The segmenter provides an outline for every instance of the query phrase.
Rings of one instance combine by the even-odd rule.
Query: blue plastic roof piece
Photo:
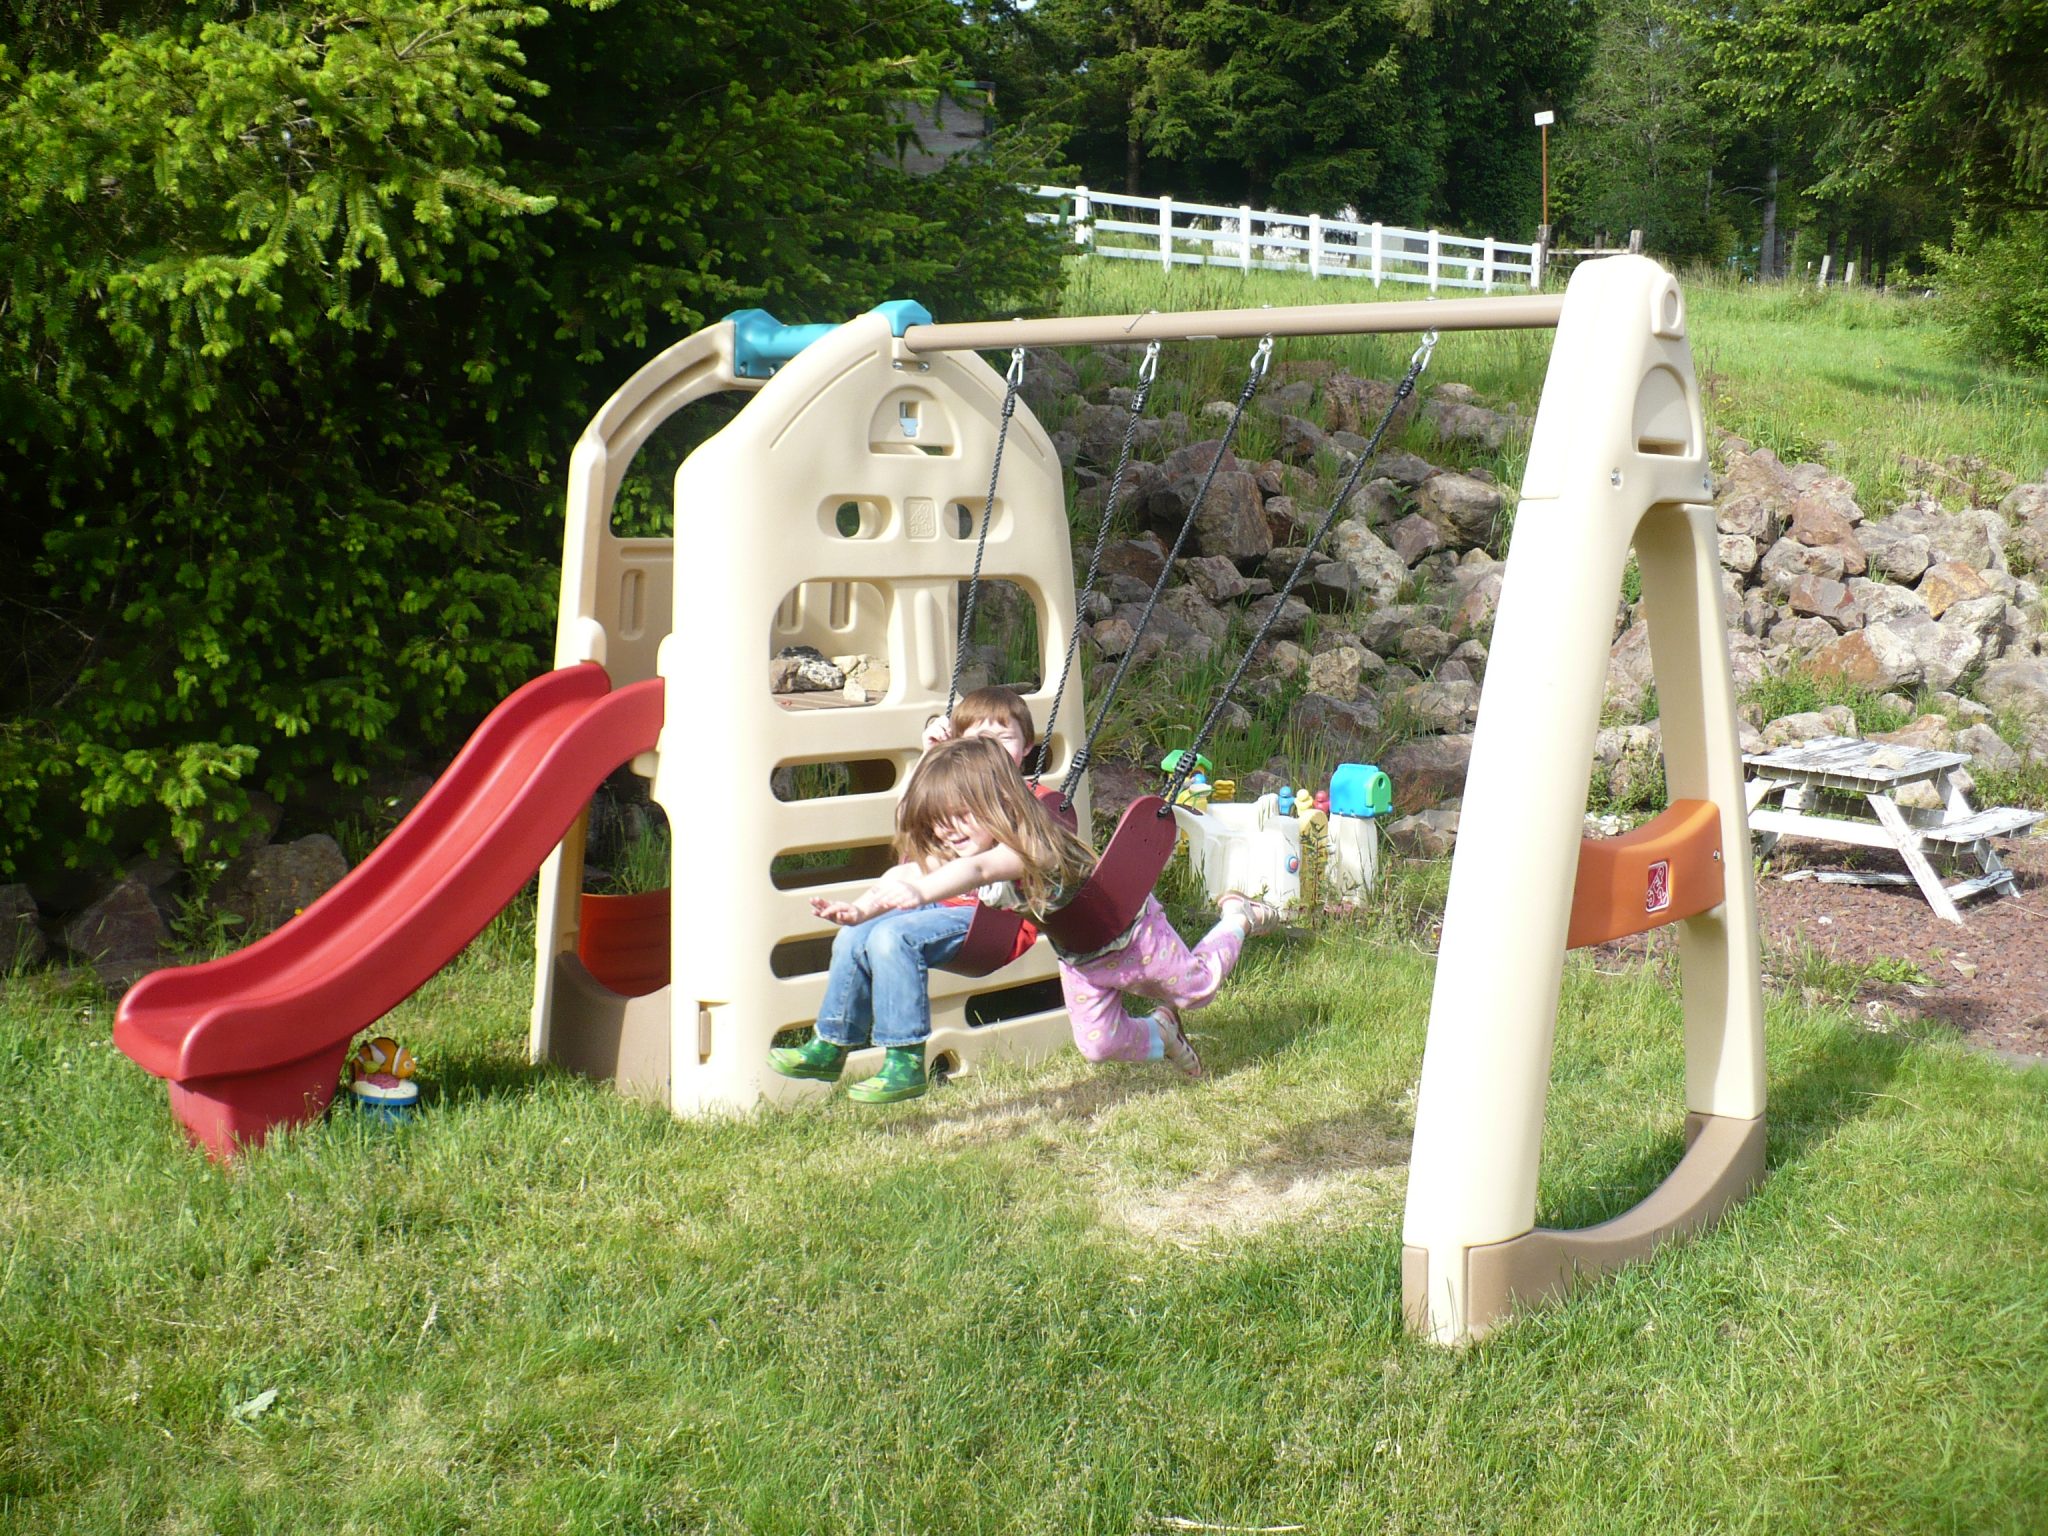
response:
[[[764,309],[749,309],[732,312],[723,318],[734,326],[734,370],[742,378],[767,379],[809,345],[838,328],[832,323],[785,325]],[[896,300],[877,305],[874,311],[887,317],[893,335],[900,338],[909,326],[932,323],[932,316],[923,306],[911,300]]]

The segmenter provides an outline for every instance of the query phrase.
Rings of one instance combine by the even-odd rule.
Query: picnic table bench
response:
[[[1780,835],[1795,835],[1896,851],[1935,911],[1950,922],[1963,921],[1956,903],[1986,891],[2016,894],[2014,875],[2001,861],[1990,839],[2019,832],[2042,820],[2045,813],[2012,806],[1973,810],[1956,775],[1969,755],[1828,735],[1767,752],[1744,755],[1744,763],[1755,774],[1746,785],[1747,816],[1760,854],[1768,852]],[[1915,783],[1929,783],[1942,804],[1939,810],[1902,806],[1896,799],[1899,790]],[[1948,884],[1927,855],[1930,848],[1944,851],[1977,872]]]

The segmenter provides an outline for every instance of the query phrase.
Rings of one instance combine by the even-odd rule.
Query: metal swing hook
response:
[[[1274,346],[1274,336],[1269,333],[1262,338],[1249,367],[1249,381],[1255,385],[1263,380],[1268,369]]]
[[[1021,346],[1013,349],[1009,366],[1005,375],[1006,384],[1013,389],[1021,386],[1024,374],[1024,361],[1027,350]]]
[[[1410,368],[1418,373],[1428,366],[1439,338],[1435,329],[1424,332],[1420,343],[1410,360]]]
[[[1148,344],[1137,375],[1139,383],[1143,385],[1150,385],[1156,379],[1157,367],[1162,345],[1160,341],[1154,340]]]

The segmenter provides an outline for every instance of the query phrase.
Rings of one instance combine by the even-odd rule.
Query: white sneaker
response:
[[[1183,1075],[1190,1078],[1201,1078],[1204,1074],[1204,1068],[1199,1055],[1186,1034],[1177,1011],[1169,1006],[1161,1005],[1151,1015],[1163,1043],[1163,1059]]]

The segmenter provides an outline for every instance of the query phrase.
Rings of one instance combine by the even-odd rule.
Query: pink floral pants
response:
[[[1190,950],[1170,924],[1156,899],[1148,897],[1128,944],[1110,954],[1076,964],[1061,963],[1061,980],[1076,1045],[1087,1060],[1157,1060],[1164,1046],[1150,1017],[1130,1015],[1124,1008],[1121,994],[1127,992],[1165,1002],[1184,1012],[1209,1003],[1237,963],[1246,935],[1235,923],[1220,923]]]

